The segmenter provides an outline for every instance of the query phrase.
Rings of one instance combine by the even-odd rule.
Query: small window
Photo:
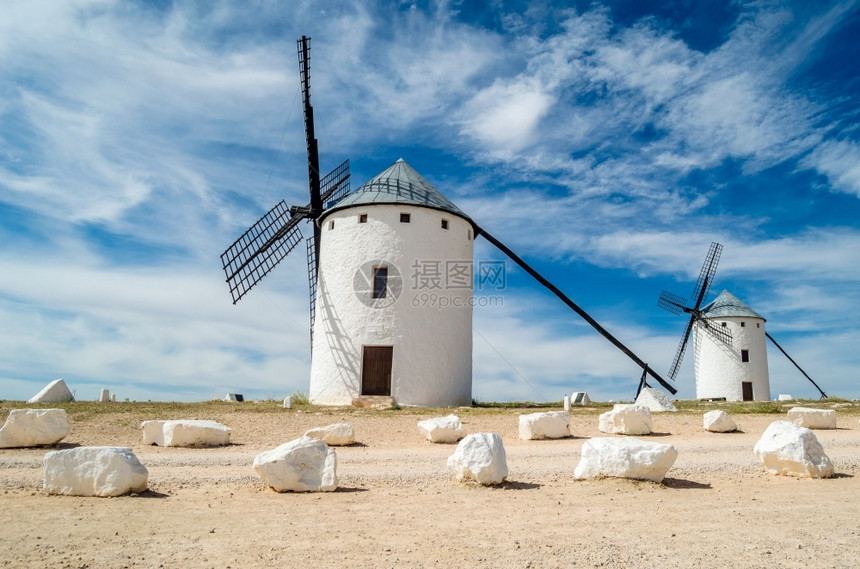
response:
[[[749,350],[745,349],[741,349],[741,358],[742,362],[749,362]]]
[[[721,326],[724,327],[728,326],[727,325],[727,323],[725,322],[721,322]]]
[[[333,230],[335,225],[335,221],[333,219],[331,222],[330,220],[329,229],[332,230]]]
[[[368,218],[367,214],[360,214],[359,217],[359,223],[366,223]]]
[[[445,230],[448,230],[448,220],[446,219],[442,219],[441,222],[441,228]]]
[[[467,237],[470,242],[472,239],[472,234],[471,230],[468,230],[467,233]]]
[[[756,327],[759,328],[760,328],[760,323],[756,323]]]
[[[386,296],[388,271],[388,267],[382,266],[373,268],[373,279],[372,298],[377,299],[385,298]]]
[[[745,323],[743,320],[740,324],[741,327],[745,327]]]
[[[411,218],[411,214],[407,213],[401,213],[400,216],[400,222],[403,223],[410,223]]]

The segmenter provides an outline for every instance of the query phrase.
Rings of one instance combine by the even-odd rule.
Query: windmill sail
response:
[[[301,241],[301,233],[297,224],[305,215],[292,215],[285,202],[281,201],[234,242],[221,256],[223,266],[234,304],[240,299],[281,261]]]
[[[702,318],[701,305],[706,298],[712,286],[723,245],[712,241],[704,262],[690,298],[695,304],[691,307],[687,307],[685,299],[668,291],[662,291],[658,301],[658,306],[674,314],[689,313],[690,317],[669,369],[667,376],[671,379],[675,379],[682,363],[691,332],[694,326],[698,327],[700,332],[708,334],[727,345],[731,345],[732,339],[731,334],[728,330],[715,327]]]

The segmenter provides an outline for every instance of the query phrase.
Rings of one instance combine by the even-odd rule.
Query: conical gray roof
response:
[[[401,158],[385,170],[325,211],[323,216],[340,209],[356,206],[378,204],[410,205],[430,208],[449,212],[465,219],[474,225],[472,220],[414,169]]]
[[[731,317],[750,317],[765,320],[763,317],[753,310],[732,294],[725,290],[713,301],[701,309],[702,317],[708,318]]]

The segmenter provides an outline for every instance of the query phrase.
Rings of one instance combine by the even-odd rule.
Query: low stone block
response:
[[[170,447],[186,447],[221,446],[229,444],[231,428],[212,420],[145,420],[141,425],[143,444]]]
[[[466,433],[462,427],[462,423],[457,415],[451,414],[451,415],[423,420],[418,422],[418,429],[430,442],[437,443],[455,443],[464,437]]]
[[[574,471],[574,478],[579,479],[587,479],[601,477],[620,477],[661,482],[669,469],[673,466],[678,454],[677,448],[670,444],[663,444],[641,441],[634,438],[623,438],[601,437],[590,439],[583,444],[580,461]]]
[[[598,429],[602,432],[611,434],[644,435],[650,434],[652,430],[652,420],[650,410],[644,406],[625,404],[615,404],[612,411],[602,413],[599,417]]]
[[[724,433],[725,432],[732,432],[737,430],[737,426],[734,420],[725,411],[719,410],[714,410],[708,412],[703,415],[703,426],[705,430],[712,432]]]
[[[779,394],[778,397],[778,401],[789,401],[793,400],[793,398],[791,394]]]
[[[768,427],[754,447],[754,453],[765,469],[774,474],[800,477],[819,478],[828,478],[834,475],[834,468],[829,458],[825,453],[821,445],[811,430],[788,421],[775,421]]]
[[[570,436],[569,423],[570,425],[570,416],[569,412],[560,411],[558,412],[545,412],[519,415],[519,438],[523,440],[550,439],[562,438]]]
[[[63,379],[56,379],[47,385],[38,393],[28,400],[28,403],[54,403],[74,401],[74,397]]]
[[[647,407],[652,413],[657,412],[677,412],[677,409],[665,393],[655,388],[645,387],[640,392],[634,404]]]
[[[5,423],[0,430],[0,448],[30,447],[52,445],[57,443],[68,435],[70,427],[66,411],[62,409],[15,409],[10,412]]]
[[[310,429],[303,436],[321,440],[331,446],[341,446],[353,444],[355,441],[355,436],[354,429],[350,423],[338,423],[322,427]]]
[[[148,481],[148,471],[139,461],[130,448],[110,447],[80,447],[71,449],[49,452],[44,457],[44,488],[50,494],[109,497],[135,492],[142,492],[146,490]]]
[[[476,433],[468,435],[460,441],[454,453],[448,458],[447,463],[448,468],[453,471],[460,481],[473,480],[483,485],[501,484],[506,478],[508,474],[505,451],[501,437],[494,433]]]
[[[788,411],[787,416],[788,420],[799,426],[811,429],[836,429],[836,411],[832,409],[820,409],[800,407],[794,407]]]
[[[335,451],[321,440],[305,436],[282,445],[274,449],[260,453],[254,458],[253,467],[264,483],[277,492],[325,492],[334,491],[338,484],[336,471],[337,461]]]

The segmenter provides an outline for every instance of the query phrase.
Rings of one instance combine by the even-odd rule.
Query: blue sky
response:
[[[303,254],[293,254],[235,307],[222,277],[219,254],[279,199],[303,206],[309,199],[295,41],[302,34],[312,36],[312,87],[323,171],[350,158],[354,188],[402,157],[486,229],[529,261],[653,367],[665,374],[686,322],[655,306],[661,289],[688,296],[712,240],[725,246],[711,298],[725,287],[767,318],[768,330],[830,395],[859,398],[860,297],[860,9],[856,2],[589,2],[517,1],[463,2],[329,1],[141,2],[98,0],[0,2],[0,337],[0,399],[27,399],[53,378],[63,377],[81,399],[95,399],[103,386],[130,399],[199,400],[238,390],[253,398],[307,391],[309,368],[307,286]],[[480,400],[553,399],[580,389],[602,400],[628,398],[635,392],[639,368],[518,269],[509,266],[504,305],[475,309],[473,394]],[[770,347],[771,392],[813,397],[817,391]],[[675,382],[681,397],[695,397],[690,353]],[[476,259],[501,259],[488,243],[478,241]]]

